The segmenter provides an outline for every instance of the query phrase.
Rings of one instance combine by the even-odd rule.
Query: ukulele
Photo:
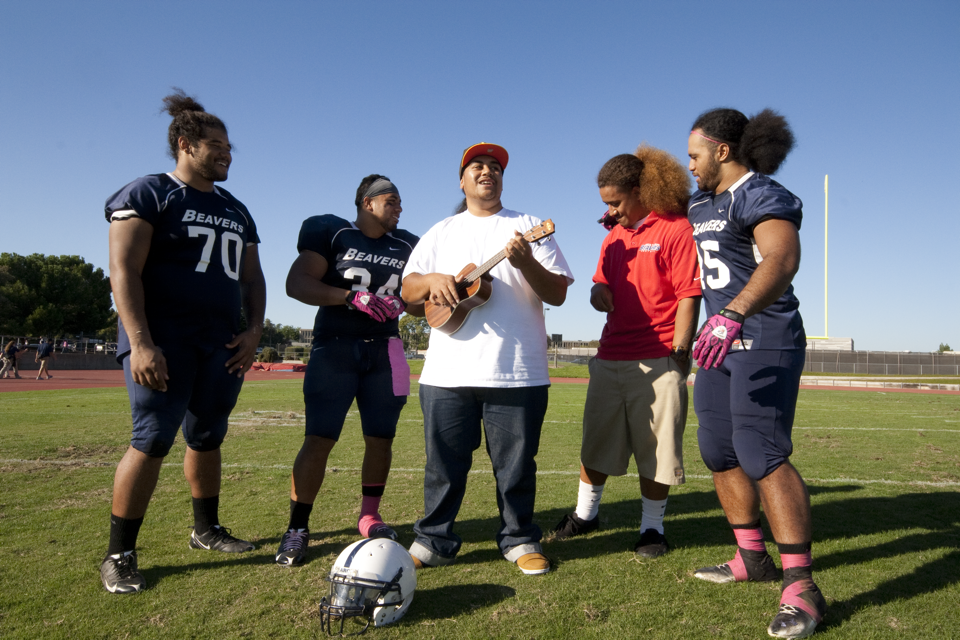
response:
[[[492,277],[487,273],[506,257],[505,249],[501,251],[478,267],[472,263],[463,268],[457,276],[456,289],[460,302],[452,307],[433,304],[428,299],[425,303],[425,311],[426,319],[431,328],[436,329],[448,335],[452,335],[461,328],[470,312],[489,301],[492,291]],[[537,242],[555,233],[555,226],[552,220],[547,220],[523,234],[522,239],[528,243]]]

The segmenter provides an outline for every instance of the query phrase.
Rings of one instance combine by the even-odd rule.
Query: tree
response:
[[[945,343],[940,343],[938,351],[939,353],[943,353],[947,351],[952,351],[950,345]]]
[[[409,314],[404,314],[399,321],[399,327],[400,335],[403,341],[404,349],[408,351],[422,349],[426,348],[431,328],[425,318],[413,316]]]
[[[260,346],[274,345],[298,341],[300,336],[300,329],[291,325],[275,324],[269,319],[265,319],[264,326],[260,342]]]
[[[80,256],[46,256],[40,253],[26,256],[4,253],[0,255],[0,269],[5,275],[0,281],[0,299],[5,299],[0,317],[0,333],[19,335],[45,335],[54,336],[84,332],[93,334],[107,326],[111,316],[111,289],[109,281],[103,270],[85,262]],[[13,280],[6,281],[9,275]]]

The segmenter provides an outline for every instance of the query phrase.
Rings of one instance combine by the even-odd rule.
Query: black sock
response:
[[[192,502],[195,522],[194,528],[198,535],[206,533],[211,527],[219,525],[218,513],[219,503],[219,496],[205,498],[192,498]]]
[[[309,518],[314,504],[301,503],[290,499],[290,517],[288,529],[308,529]]]
[[[115,555],[126,551],[130,551],[135,549],[139,531],[144,519],[143,517],[135,519],[127,519],[111,514],[110,521],[110,536],[107,555]]]

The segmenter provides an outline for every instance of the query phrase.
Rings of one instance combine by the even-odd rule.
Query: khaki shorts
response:
[[[589,364],[590,378],[584,412],[581,461],[584,467],[617,477],[627,473],[630,456],[634,456],[640,476],[667,485],[679,485],[685,482],[682,458],[682,440],[686,422],[688,393],[686,379],[671,357],[635,361],[615,361],[592,358]]]

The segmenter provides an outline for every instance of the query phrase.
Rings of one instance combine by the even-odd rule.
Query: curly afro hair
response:
[[[639,187],[639,198],[644,207],[659,214],[685,216],[690,195],[691,184],[689,174],[676,158],[667,152],[642,143],[634,154],[621,154],[609,160],[600,171],[597,178],[598,187],[614,186],[623,191],[628,191],[635,187]]]

